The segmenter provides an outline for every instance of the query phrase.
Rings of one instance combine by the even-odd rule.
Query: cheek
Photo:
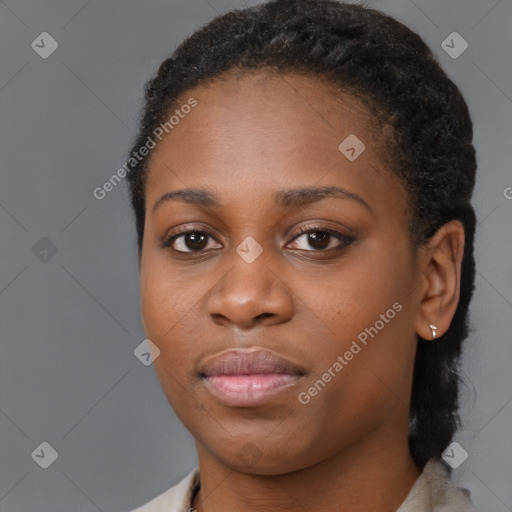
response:
[[[150,266],[151,270],[144,269],[141,273],[141,314],[145,335],[157,346],[160,351],[159,355],[153,362],[154,369],[159,380],[162,390],[173,409],[180,411],[187,409],[186,398],[191,376],[189,370],[190,361],[194,356],[193,344],[181,342],[187,339],[186,327],[187,323],[187,317],[193,304],[189,304],[186,295],[176,291],[171,280],[163,273],[159,273],[156,266]]]
[[[328,278],[317,282],[313,277],[308,284],[309,290],[315,290],[309,297],[307,304],[321,322],[330,339],[314,350],[316,361],[313,382],[330,370],[336,375],[320,393],[335,411],[341,404],[356,411],[360,409],[384,408],[409,391],[407,384],[413,366],[415,343],[413,323],[414,313],[407,305],[411,276],[404,269],[408,268],[407,254],[387,251],[368,245],[367,250],[358,252],[357,262],[348,264]],[[339,363],[333,370],[339,356],[344,359],[341,371]]]
[[[141,313],[145,331],[148,336],[152,336],[161,341],[164,345],[175,337],[175,332],[183,327],[183,321],[194,312],[194,306],[200,297],[201,290],[183,278],[183,272],[179,273],[170,266],[164,255],[160,254],[158,249],[148,248],[141,264],[140,283]]]
[[[174,271],[161,255],[148,252],[141,268],[140,287],[142,320],[145,334],[161,351],[154,365],[159,377],[165,372],[171,374],[178,382],[173,384],[173,379],[168,380],[167,386],[185,384],[191,378],[192,366],[201,353],[201,347],[205,342],[205,337],[208,333],[207,316],[204,311],[204,300],[214,283],[208,276],[191,277],[192,272],[186,270]]]
[[[316,277],[307,277],[308,281],[301,284],[302,289],[309,291],[303,299],[330,330],[333,336],[346,340],[355,338],[362,330],[373,325],[402,295],[403,284],[408,278],[400,274],[398,270],[400,263],[394,264],[385,258],[374,258],[369,247],[366,254],[359,252],[353,262],[348,262],[330,276]]]
[[[187,343],[176,343],[182,328],[183,321],[190,306],[184,293],[177,292],[170,276],[162,266],[146,260],[141,269],[140,286],[141,312],[142,321],[145,334],[160,350],[160,355],[154,362],[154,366],[159,376],[165,367],[173,375],[183,367],[182,363],[187,356]]]

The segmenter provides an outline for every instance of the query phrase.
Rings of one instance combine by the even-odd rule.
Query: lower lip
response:
[[[278,373],[278,374],[225,375],[211,376],[205,378],[206,385],[212,393],[224,403],[231,406],[248,407],[259,405],[269,400],[274,396],[292,386],[300,379],[300,375],[294,375]]]

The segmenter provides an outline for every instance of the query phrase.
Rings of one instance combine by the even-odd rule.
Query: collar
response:
[[[472,503],[469,491],[463,488],[451,486],[449,474],[443,463],[436,459],[431,459],[425,466],[421,474],[416,481],[402,504],[395,512],[477,512]],[[134,509],[130,512],[193,512],[192,499],[200,486],[199,469],[197,466],[177,484],[137,509]]]

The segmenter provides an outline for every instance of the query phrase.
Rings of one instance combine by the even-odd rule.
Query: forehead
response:
[[[340,172],[344,185],[353,186],[366,182],[389,184],[396,188],[396,179],[389,171],[382,157],[384,153],[384,142],[377,119],[372,116],[362,101],[331,83],[316,77],[290,73],[286,74],[256,71],[239,73],[232,71],[209,83],[198,86],[183,94],[173,108],[178,109],[193,97],[198,105],[164,136],[152,153],[146,191],[149,204],[163,188],[181,188],[185,184],[210,184],[217,189],[225,189],[237,182],[246,184],[247,190],[255,192],[263,179],[279,188],[299,184],[316,183],[323,178],[338,181]],[[352,162],[344,152],[355,144],[356,152],[364,151]]]

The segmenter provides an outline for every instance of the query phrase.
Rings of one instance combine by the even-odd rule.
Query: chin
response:
[[[318,463],[324,458],[324,454],[319,450],[319,444],[314,442],[306,442],[307,436],[296,436],[271,439],[269,435],[274,427],[260,428],[257,433],[250,435],[246,432],[241,432],[238,436],[232,435],[225,431],[217,432],[218,438],[211,432],[199,443],[224,466],[234,471],[257,475],[279,475],[301,470],[305,468]]]

